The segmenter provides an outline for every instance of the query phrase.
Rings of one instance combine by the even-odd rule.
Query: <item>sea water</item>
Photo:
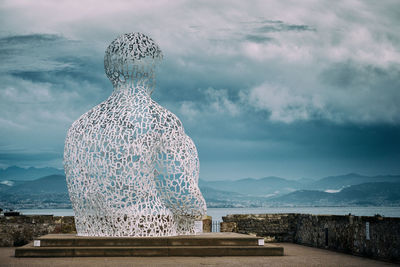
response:
[[[269,213],[273,214],[278,213],[296,213],[320,215],[346,215],[350,214],[358,216],[373,216],[377,214],[386,217],[400,217],[400,207],[389,207],[374,206],[370,207],[271,207],[249,208],[208,208],[207,214],[212,217],[213,221],[222,221],[222,216],[225,216],[229,214],[262,214]],[[43,215],[66,216],[73,216],[74,214],[72,209],[21,209],[20,212],[25,215]]]

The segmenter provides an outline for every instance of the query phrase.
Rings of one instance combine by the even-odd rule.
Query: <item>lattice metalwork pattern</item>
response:
[[[206,204],[198,187],[199,163],[196,147],[190,137],[185,134],[181,121],[175,115],[152,100],[150,96],[154,88],[155,74],[155,67],[162,58],[162,52],[152,39],[140,33],[123,34],[112,42],[105,52],[105,71],[115,89],[109,98],[86,113],[73,123],[67,134],[64,153],[64,163],[68,188],[75,215],[76,226],[78,235],[87,236],[165,236],[194,233],[194,221],[200,219],[206,212]]]

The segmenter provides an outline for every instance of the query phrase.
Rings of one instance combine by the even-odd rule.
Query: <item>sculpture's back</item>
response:
[[[139,33],[121,35],[108,47],[105,57],[105,70],[114,87],[114,92],[108,99],[80,117],[71,127],[68,132],[65,145],[64,162],[69,192],[75,215],[78,235],[103,236],[158,236],[194,233],[194,221],[206,212],[206,205],[198,187],[198,161],[196,149],[192,141],[185,133],[180,121],[176,116],[153,101],[150,97],[154,84],[154,68],[156,63],[161,60],[162,55],[157,45],[149,38]]]

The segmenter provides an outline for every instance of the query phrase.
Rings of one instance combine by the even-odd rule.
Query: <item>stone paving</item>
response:
[[[277,243],[277,245],[284,247],[285,252],[285,256],[278,257],[274,256],[270,257],[176,257],[119,257],[111,258],[102,257],[96,258],[92,257],[88,258],[15,258],[14,253],[15,248],[9,247],[0,248],[0,266],[94,266],[98,267],[105,266],[227,266],[231,267],[236,266],[328,266],[397,266],[394,264],[350,255],[326,250],[288,243]]]

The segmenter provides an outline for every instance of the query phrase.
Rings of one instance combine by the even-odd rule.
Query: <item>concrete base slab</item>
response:
[[[283,256],[283,247],[271,245],[265,245],[262,238],[233,233],[208,233],[198,235],[166,237],[82,237],[74,235],[65,234],[55,235],[46,235],[23,247],[16,248],[15,253],[16,257],[106,257],[134,256],[138,257],[151,256],[159,256],[163,257],[168,256]]]

